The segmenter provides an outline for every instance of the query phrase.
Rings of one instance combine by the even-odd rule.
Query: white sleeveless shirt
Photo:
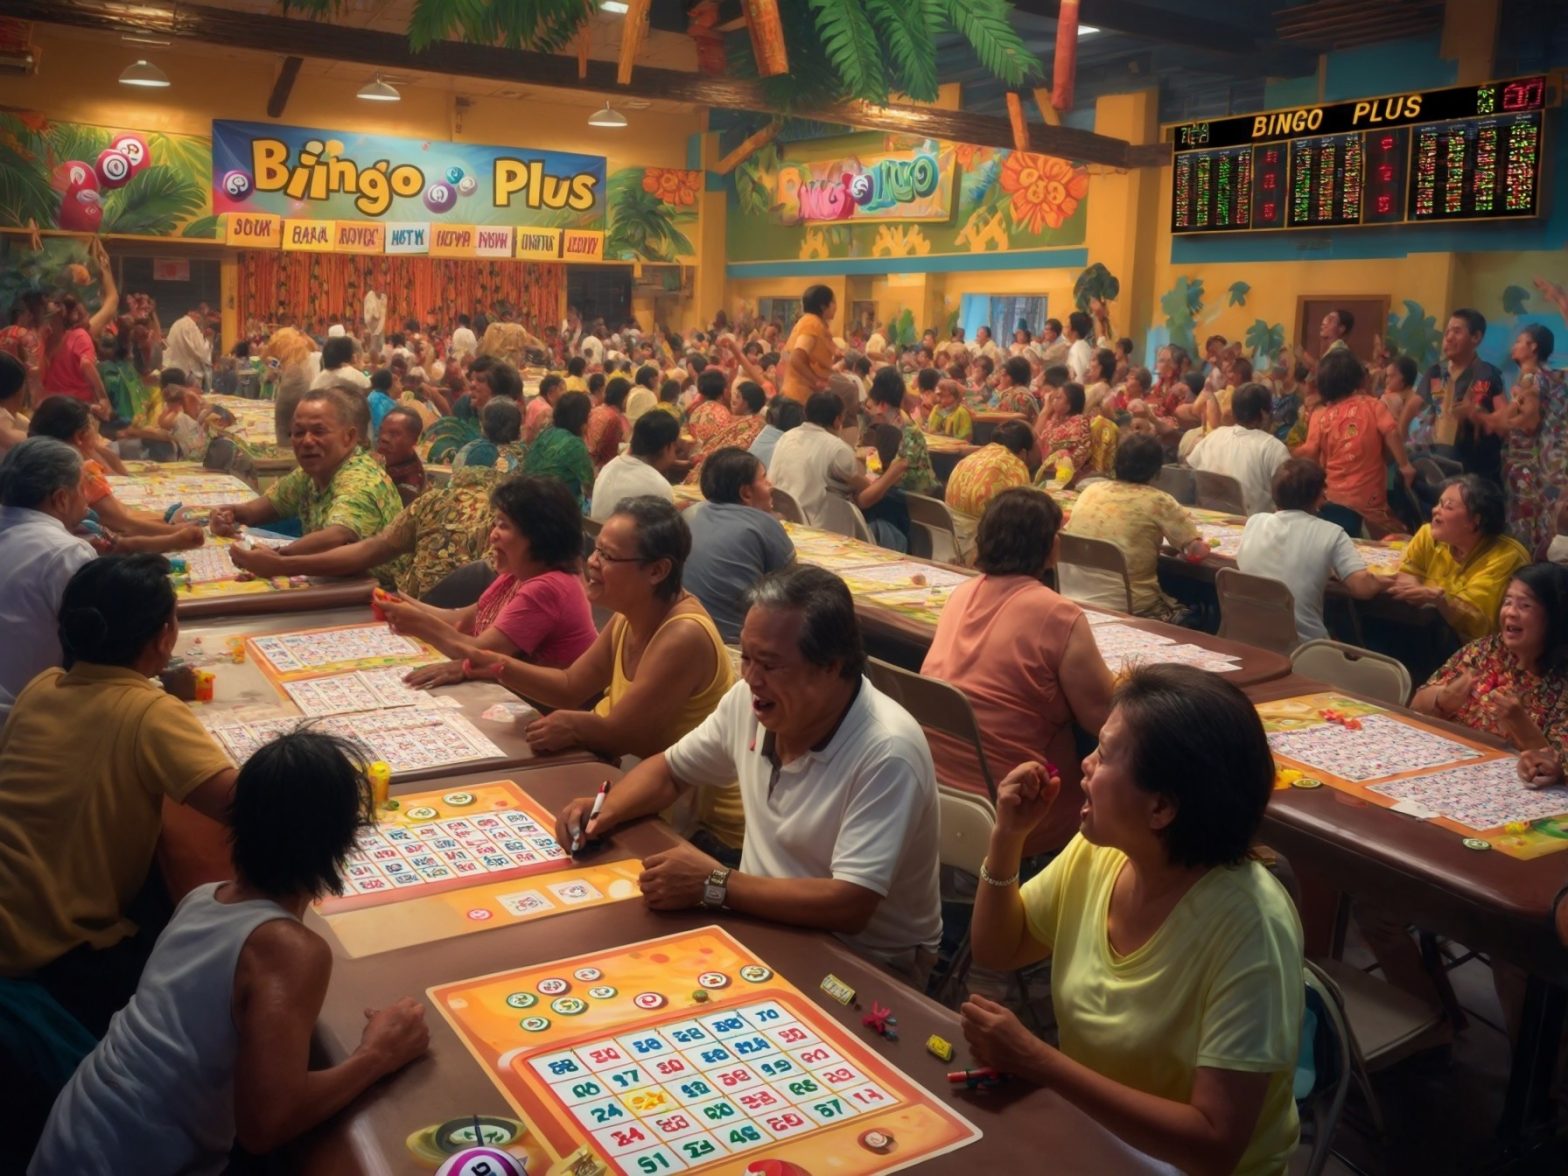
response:
[[[238,1039],[231,1011],[235,971],[241,949],[255,928],[275,919],[295,919],[293,914],[269,900],[218,903],[216,882],[193,890],[181,903],[158,940],[130,1003],[115,1015],[102,1042],[85,1058],[56,1102],[28,1170],[29,1176],[95,1171],[111,1156],[117,1176],[222,1173],[235,1139],[233,1085]]]

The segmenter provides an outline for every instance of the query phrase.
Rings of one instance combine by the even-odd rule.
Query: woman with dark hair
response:
[[[830,288],[821,284],[808,287],[802,298],[802,312],[781,352],[783,369],[782,394],[804,404],[812,393],[826,390],[837,352],[829,326],[836,309],[835,296]]]
[[[683,588],[683,569],[692,549],[689,529],[674,504],[648,495],[623,500],[602,527],[586,564],[587,599],[615,613],[591,647],[566,668],[535,666],[459,640],[447,651],[464,658],[467,676],[494,680],[530,700],[558,709],[529,725],[525,734],[533,750],[541,754],[581,747],[616,760],[628,755],[647,757],[664,750],[706,718],[735,680],[732,663],[713,621],[698,599]],[[740,846],[743,824],[738,793],[732,788],[707,791],[699,805],[699,823],[727,846]],[[597,695],[599,700],[592,710],[577,709]]]
[[[97,369],[97,355],[94,340],[113,319],[119,303],[119,295],[108,256],[100,240],[93,238],[89,248],[90,256],[98,268],[102,299],[99,309],[91,314],[73,294],[49,304],[51,314],[45,339],[45,359],[41,389],[45,395],[66,395],[89,407],[98,420],[110,420],[113,411]]]
[[[1080,606],[1053,591],[1042,581],[1054,562],[1062,511],[1049,496],[1027,488],[1012,488],[992,498],[979,523],[976,565],[981,574],[956,588],[942,610],[933,641],[921,669],[923,675],[948,681],[969,698],[981,733],[987,763],[995,769],[1035,760],[1059,764],[1067,801],[1030,833],[1024,856],[1060,851],[1075,831],[1079,774],[1074,766],[1074,724],[1095,737],[1109,712],[1113,682]],[[938,732],[927,731],[938,779],[942,784],[984,794],[984,786],[973,774],[973,750]]]
[[[1044,483],[1057,477],[1058,467],[1065,462],[1071,468],[1065,482],[1071,482],[1088,470],[1092,438],[1089,419],[1085,414],[1086,397],[1083,386],[1072,381],[1049,389],[1043,411],[1037,427],[1038,447],[1043,459],[1036,476],[1037,481]]]
[[[1261,1173],[1284,1171],[1300,1137],[1292,1090],[1304,1003],[1302,929],[1288,894],[1249,852],[1273,788],[1275,762],[1253,703],[1221,677],[1189,666],[1158,665],[1135,670],[1117,691],[1096,751],[1085,760],[1079,833],[1044,871],[1019,887],[1023,849],[1030,835],[1061,803],[1058,782],[1039,761],[1018,766],[999,786],[996,823],[982,868],[972,925],[974,961],[984,967],[1012,970],[1050,957],[1059,1050],[1038,1039],[1006,1007],[973,995],[962,1009],[964,1034],[976,1060],[1021,1081],[1050,1088],[1137,1149],[1185,1171]]]
[[[595,474],[593,463],[582,437],[591,409],[591,402],[586,394],[581,392],[567,392],[555,404],[552,422],[529,447],[522,465],[523,472],[530,475],[553,477],[563,482],[580,502],[591,490]]]
[[[474,605],[453,609],[440,608],[403,596],[380,604],[396,631],[423,639],[454,660],[422,667],[407,676],[412,685],[427,687],[464,680],[462,657],[473,647],[492,650],[545,666],[568,667],[590,647],[598,636],[580,577],[581,513],[571,494],[558,480],[522,475],[501,481],[489,495],[494,518],[489,532],[489,552],[499,573]]]
[[[59,609],[59,633],[66,669],[47,668],[22,690],[0,735],[0,954],[0,976],[35,979],[92,1034],[101,1036],[115,1010],[129,997],[167,914],[167,899],[152,868],[166,796],[216,819],[225,820],[234,779],[233,765],[186,705],[151,681],[167,666],[179,634],[168,562],[157,555],[104,556],[82,565],[67,583]]]
[[[716,365],[704,368],[696,379],[697,400],[688,410],[686,416],[687,430],[700,446],[704,446],[733,422],[733,416],[727,403],[728,378],[723,370]]]
[[[617,376],[605,382],[602,401],[591,408],[583,436],[596,472],[620,453],[623,441],[627,439],[630,430],[625,413],[626,402],[633,384],[623,376]],[[595,373],[597,379],[604,380],[603,374]]]
[[[1444,482],[1429,524],[1424,524],[1410,541],[1393,584],[1386,590],[1391,596],[1411,604],[1433,606],[1463,640],[1470,641],[1495,631],[1498,607],[1509,580],[1520,567],[1530,562],[1529,555],[1518,542],[1505,533],[1505,506],[1503,494],[1495,484],[1471,473]]]
[[[731,395],[731,422],[712,435],[693,457],[692,467],[683,481],[690,486],[700,484],[704,465],[709,456],[727,448],[748,449],[760,434],[766,421],[764,410],[767,403],[764,391],[759,384],[750,380],[737,382]]]
[[[43,398],[44,347],[40,333],[50,319],[50,309],[47,297],[40,291],[27,291],[17,296],[10,309],[8,325],[0,330],[0,352],[12,356],[25,370],[26,399],[22,402],[29,407]]]
[[[255,1155],[267,1154],[338,1111],[374,1083],[421,1055],[429,1045],[422,1004],[408,997],[368,1014],[358,1048],[344,1061],[326,1069],[309,1068],[311,1040],[330,977],[333,956],[324,940],[301,921],[313,900],[342,892],[346,862],[361,829],[373,822],[368,785],[349,744],[320,733],[302,731],[281,736],[255,753],[238,774],[228,815],[235,879],[198,886],[182,900],[146,963],[141,983],[98,1047],[84,1060],[54,1105],[30,1171],[63,1172],[91,1168],[103,1155],[118,1154],[121,1171],[202,1173],[226,1171],[235,1143]]]
[[[1133,614],[1167,620],[1181,616],[1178,603],[1163,594],[1157,581],[1160,546],[1166,544],[1196,561],[1210,552],[1189,515],[1169,494],[1152,485],[1164,462],[1164,449],[1155,437],[1134,433],[1120,442],[1115,458],[1115,479],[1092,482],[1080,492],[1065,532],[1112,543],[1121,550],[1126,561],[1131,589]],[[1064,565],[1058,570],[1063,593],[1075,600],[1110,609],[1123,609],[1127,604],[1119,577],[1112,581],[1099,574]]]
[[[1084,390],[1084,415],[1091,419],[1100,414],[1102,405],[1111,397],[1117,366],[1116,353],[1108,348],[1100,348],[1094,354],[1089,377],[1090,383]]]
[[[1562,375],[1547,366],[1555,345],[1554,333],[1540,324],[1528,324],[1521,328],[1510,354],[1519,367],[1519,376],[1507,402],[1493,414],[1471,413],[1485,428],[1504,437],[1503,474],[1509,531],[1536,559],[1543,559],[1557,531],[1557,514],[1568,490],[1568,395]]]

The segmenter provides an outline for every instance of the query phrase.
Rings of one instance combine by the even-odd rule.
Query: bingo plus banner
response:
[[[790,225],[805,223],[853,223],[871,221],[946,221],[951,217],[956,153],[951,145],[932,146],[912,150],[865,154],[824,161],[781,163],[777,173],[774,208],[781,224]]]

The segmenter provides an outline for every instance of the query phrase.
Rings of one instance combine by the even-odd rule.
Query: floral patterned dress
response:
[[[1519,386],[1532,388],[1540,401],[1540,427],[1534,434],[1511,429],[1506,436],[1503,458],[1503,475],[1509,532],[1531,552],[1534,559],[1542,559],[1556,532],[1556,513],[1568,486],[1568,391],[1561,373],[1543,370],[1520,375]]]
[[[1540,675],[1525,671],[1511,652],[1504,646],[1500,635],[1492,634],[1467,643],[1427,680],[1425,686],[1443,686],[1465,673],[1472,675],[1474,682],[1470,695],[1452,717],[1455,722],[1506,739],[1507,733],[1482,705],[1484,697],[1496,688],[1516,695],[1535,726],[1545,735],[1551,747],[1568,762],[1568,679],[1559,674]]]
[[[734,422],[734,417],[730,410],[719,400],[703,399],[691,408],[687,415],[687,427],[693,438],[701,445],[705,445],[719,432]]]
[[[1054,473],[1054,463],[1051,459],[1053,454],[1064,453],[1072,463],[1075,471],[1083,471],[1088,467],[1092,443],[1092,434],[1089,419],[1081,413],[1068,416],[1062,421],[1046,421],[1040,430],[1040,451],[1043,459],[1041,470]]]

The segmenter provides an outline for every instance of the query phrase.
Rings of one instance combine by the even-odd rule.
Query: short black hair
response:
[[[1519,334],[1531,340],[1536,352],[1536,361],[1543,364],[1551,357],[1555,347],[1555,337],[1553,332],[1542,324],[1528,323],[1520,327]],[[2,399],[4,393],[0,393]]]
[[[391,368],[379,368],[372,373],[369,380],[371,389],[385,393],[389,393],[395,380]]]
[[[1204,377],[1199,372],[1189,370],[1180,377],[1182,382],[1188,389],[1194,400],[1203,393],[1205,385]]]
[[[578,569],[582,548],[582,512],[576,497],[559,478],[530,475],[515,475],[500,482],[491,493],[490,502],[493,509],[505,515],[514,527],[527,539],[531,557],[552,569],[575,573]]]
[[[1230,360],[1231,368],[1242,384],[1252,381],[1254,374],[1254,367],[1250,360],[1242,356],[1235,356]]]
[[[1419,369],[1417,363],[1410,355],[1399,355],[1392,362],[1400,373],[1404,386],[1408,389],[1414,389],[1419,375]],[[1529,330],[1528,325],[1521,333]]]
[[[1326,485],[1325,471],[1314,460],[1292,457],[1283,462],[1276,471],[1271,484],[1272,497],[1277,510],[1292,510],[1310,512],[1314,510]]]
[[[167,367],[160,371],[159,376],[160,389],[167,389],[172,386],[183,386],[189,382],[185,372],[181,368]]]
[[[565,379],[556,373],[550,373],[541,378],[536,395],[540,397],[546,398],[557,389],[565,389]]]
[[[1320,396],[1325,403],[1332,403],[1345,399],[1354,394],[1366,383],[1366,371],[1359,358],[1346,348],[1337,348],[1323,356],[1318,363],[1316,384]]]
[[[169,578],[170,564],[162,555],[145,554],[109,555],[88,561],[72,575],[63,592],[58,615],[58,633],[67,668],[78,661],[125,668],[133,665],[149,644],[173,618],[177,597]]]
[[[999,493],[986,507],[976,531],[977,553],[975,565],[979,571],[991,576],[1020,575],[1040,579],[1048,568],[1053,546],[1063,518],[1061,507],[1047,494],[1027,487],[1014,487]]]
[[[590,393],[602,393],[606,386],[607,378],[605,372],[596,372],[587,376],[586,381],[586,387]]]
[[[935,368],[926,368],[919,371],[916,375],[916,386],[923,393],[935,391],[943,376],[942,372]]]
[[[603,404],[613,408],[620,409],[624,404],[632,388],[632,383],[620,375],[607,381],[604,386]]]
[[[814,284],[806,289],[802,297],[803,313],[819,315],[829,306],[833,304],[835,300],[832,289],[826,285]]]
[[[654,365],[644,364],[637,369],[634,378],[634,382],[650,390],[654,390],[654,382],[658,379],[659,371]]]
[[[280,735],[254,752],[238,772],[229,809],[229,841],[235,870],[244,881],[272,897],[342,895],[345,858],[354,848],[360,831],[375,823],[372,794],[361,749],[348,740],[303,727]]]
[[[719,400],[723,397],[726,390],[728,381],[724,372],[717,368],[705,368],[696,379],[696,387],[699,395],[708,400]]]
[[[584,356],[578,355],[568,359],[566,369],[568,374],[575,377],[580,377],[585,373],[587,361]]]
[[[1027,424],[1018,420],[1007,420],[997,426],[992,434],[992,442],[999,444],[1016,455],[1021,456],[1029,451],[1035,443],[1034,434]]]
[[[395,419],[406,422],[416,440],[421,435],[423,427],[423,419],[417,411],[405,405],[399,404],[387,411],[382,420],[383,426],[387,420]]]
[[[736,447],[723,447],[705,458],[701,468],[700,485],[704,497],[708,503],[738,504],[741,500],[741,491],[755,481],[762,464],[758,458],[747,450]]]
[[[1482,313],[1472,308],[1458,308],[1451,312],[1450,318],[1458,318],[1464,321],[1470,334],[1476,336],[1484,335],[1487,325],[1487,320]]]
[[[1044,369],[1042,376],[1042,384],[1054,387],[1059,387],[1071,381],[1071,372],[1065,365],[1055,364]]]
[[[1059,335],[1062,331],[1062,323],[1058,318],[1050,317],[1045,320],[1044,327],[1052,330]]]
[[[651,410],[641,415],[633,426],[629,449],[631,455],[643,458],[653,458],[680,439],[680,424],[672,414],[659,410]]]
[[[497,445],[504,445],[516,442],[521,434],[522,414],[516,402],[503,398],[492,398],[481,411],[482,432],[485,439]]]
[[[805,408],[797,401],[787,396],[776,396],[767,408],[765,422],[782,432],[787,432],[797,427],[805,421]]]
[[[747,594],[748,608],[794,609],[803,615],[798,647],[806,663],[822,669],[838,663],[840,677],[853,682],[864,673],[865,655],[853,599],[845,582],[832,572],[812,564],[797,563],[764,576]]]
[[[1333,310],[1342,329],[1343,334],[1348,335],[1353,330],[1355,322],[1355,316],[1350,310],[1340,307]]]
[[[1086,403],[1086,394],[1082,384],[1070,381],[1060,387],[1068,402],[1069,415],[1078,415],[1083,413]]]
[[[616,506],[613,513],[631,518],[636,525],[636,538],[639,558],[647,564],[668,559],[671,571],[655,586],[654,595],[661,600],[674,600],[681,591],[684,565],[690,554],[691,538],[688,526],[672,502],[652,495],[623,498]]]
[[[471,326],[471,320],[469,314],[459,313],[456,319],[457,324],[462,327],[467,327]]]
[[[503,360],[499,360],[485,370],[485,374],[493,396],[517,401],[521,399],[523,392],[522,380],[516,368],[511,364]]]
[[[738,383],[736,387],[737,394],[746,407],[749,413],[754,414],[762,411],[767,402],[765,390],[754,381],[746,380]]]
[[[352,362],[356,348],[353,340],[345,336],[334,336],[327,339],[322,347],[320,363],[322,370],[331,370]]]
[[[675,378],[666,378],[661,382],[658,392],[658,400],[662,403],[675,403],[679,400],[682,390],[682,382]]]
[[[1263,384],[1248,381],[1235,390],[1232,399],[1232,413],[1237,423],[1243,425],[1261,421],[1270,415],[1272,404],[1272,394]]]
[[[1540,668],[1546,674],[1558,677],[1568,676],[1568,568],[1552,562],[1538,562],[1519,568],[1512,578],[1524,585],[1542,606],[1547,618],[1547,635]]]
[[[844,411],[844,402],[838,394],[826,391],[812,393],[805,404],[805,421],[830,430],[836,427]]]
[[[503,361],[491,355],[483,354],[474,357],[469,361],[467,370],[470,377],[479,376],[491,370]]]
[[[1093,333],[1093,320],[1087,312],[1081,311],[1074,311],[1069,316],[1068,323],[1071,330],[1081,339],[1087,339]]]
[[[1236,865],[1247,857],[1273,789],[1276,764],[1255,705],[1239,689],[1216,674],[1185,664],[1156,664],[1135,668],[1117,689],[1114,700],[1127,732],[1132,780],[1141,790],[1166,796],[1175,805],[1175,816],[1161,834],[1168,860],[1175,866],[1190,868]]]
[[[1467,511],[1475,518],[1481,534],[1488,537],[1493,537],[1503,534],[1506,529],[1506,500],[1502,490],[1496,483],[1477,474],[1469,473],[1447,479],[1441,484],[1440,493],[1451,487],[1457,487]]]
[[[25,387],[28,373],[26,367],[14,356],[8,353],[0,352],[0,401],[10,400],[21,392]]]
[[[873,378],[868,395],[870,401],[890,407],[901,408],[907,393],[903,377],[894,367],[883,367]],[[808,404],[808,420],[810,418]]]
[[[1114,470],[1117,481],[1139,484],[1150,484],[1159,473],[1164,461],[1164,449],[1155,437],[1144,434],[1133,434],[1120,440],[1114,460]]]
[[[71,444],[81,431],[89,427],[92,419],[86,405],[73,397],[56,394],[45,397],[35,409],[28,428],[28,435],[50,437]]]
[[[554,405],[553,422],[554,426],[574,435],[580,436],[592,409],[592,403],[586,392],[572,391],[563,395]]]
[[[1101,380],[1108,383],[1114,377],[1118,361],[1116,352],[1105,348],[1099,348],[1094,354],[1093,358]]]

